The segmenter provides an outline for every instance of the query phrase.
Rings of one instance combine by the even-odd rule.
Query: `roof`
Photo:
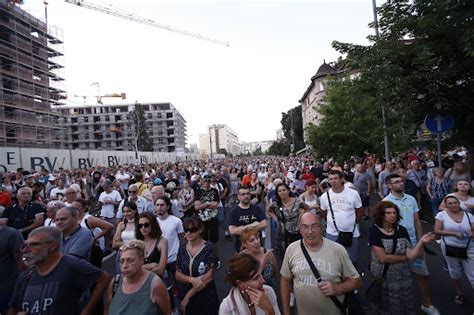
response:
[[[299,101],[301,103],[302,103],[304,98],[306,97],[313,87],[314,85],[314,81],[319,78],[322,77],[339,73],[345,71],[344,67],[345,63],[342,61],[338,61],[337,63],[333,63],[327,64],[324,60],[322,65],[318,68],[318,70],[315,75],[311,78],[311,83]]]

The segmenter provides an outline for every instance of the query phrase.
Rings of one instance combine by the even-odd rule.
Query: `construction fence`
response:
[[[199,154],[195,153],[186,153],[182,151],[173,152],[169,153],[165,152],[138,152],[138,159],[135,151],[109,151],[87,150],[72,150],[27,148],[5,147],[0,148],[0,149],[0,172],[4,172],[15,171],[19,168],[35,172],[45,168],[50,172],[56,171],[60,168],[68,169],[79,168],[89,168],[99,166],[104,166],[109,167],[126,164],[149,164],[167,162],[173,162],[199,159]]]

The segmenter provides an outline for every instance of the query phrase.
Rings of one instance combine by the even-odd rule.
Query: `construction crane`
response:
[[[223,45],[228,47],[230,46],[229,42],[219,40],[210,38],[203,35],[182,29],[176,28],[169,25],[159,23],[154,21],[150,19],[140,17],[133,14],[120,11],[119,10],[80,0],[64,0],[68,3],[107,14],[127,20],[136,22],[162,29],[179,34],[191,37],[198,39],[208,41],[217,44]]]
[[[86,103],[86,99],[89,98],[94,97],[97,99],[97,103],[99,104],[103,104],[102,99],[103,98],[119,98],[126,99],[126,93],[115,93],[105,94],[101,94],[100,86],[100,82],[93,82],[90,86],[96,87],[97,89],[97,94],[95,95],[73,95],[73,97],[82,97],[84,101],[84,105]]]

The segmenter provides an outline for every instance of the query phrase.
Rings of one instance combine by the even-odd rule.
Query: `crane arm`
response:
[[[210,38],[203,35],[182,29],[176,28],[169,25],[159,23],[149,19],[142,18],[130,13],[122,12],[116,9],[111,8],[102,6],[92,3],[81,0],[65,0],[65,2],[100,12],[120,18],[127,20],[136,22],[165,30],[194,38],[211,42],[229,47],[230,46],[229,42],[219,40]]]

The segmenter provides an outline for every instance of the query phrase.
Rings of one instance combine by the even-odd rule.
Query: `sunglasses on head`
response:
[[[184,230],[185,234],[187,232],[194,233],[198,231],[199,229],[198,227],[188,228],[185,227]]]
[[[143,228],[147,228],[150,227],[150,223],[144,223],[142,224],[138,224],[139,229]]]

